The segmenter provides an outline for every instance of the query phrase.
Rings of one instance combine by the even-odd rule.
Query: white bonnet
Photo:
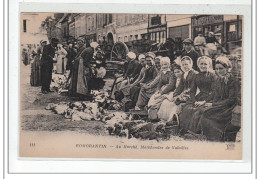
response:
[[[96,42],[91,42],[90,45],[92,47],[95,49],[100,45]]]
[[[170,64],[170,58],[168,57],[163,57],[160,59],[160,63],[164,62],[168,62],[166,63]]]
[[[128,52],[127,54],[127,58],[128,57],[133,60],[134,59],[136,59],[136,54],[132,52]]]

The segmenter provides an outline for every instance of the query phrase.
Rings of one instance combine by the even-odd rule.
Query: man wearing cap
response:
[[[37,49],[37,54],[40,56],[42,54],[44,46],[46,46],[47,42],[48,41],[41,40],[40,43],[40,45]]]
[[[59,40],[55,38],[52,38],[51,40],[51,44],[44,46],[41,59],[41,65],[42,89],[41,88],[42,93],[46,94],[48,92],[52,92],[50,89],[50,84],[52,79],[52,75],[53,63],[56,62],[52,59],[54,58],[57,45],[59,42]]]
[[[184,50],[183,51],[181,57],[188,56],[193,60],[193,68],[198,71],[197,60],[199,56],[199,54],[195,51],[193,47],[192,48],[193,43],[192,39],[188,38],[184,40],[183,43]]]
[[[198,50],[202,56],[203,54],[204,56],[204,48],[206,44],[206,40],[204,36],[203,36],[201,32],[199,32],[197,37],[195,37],[194,41],[194,45],[197,51]]]

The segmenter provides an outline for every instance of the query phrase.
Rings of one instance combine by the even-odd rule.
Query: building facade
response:
[[[150,40],[154,41],[158,43],[162,43],[166,41],[167,33],[167,26],[166,15],[158,14],[152,14],[148,15],[148,32]]]
[[[116,41],[125,42],[133,41],[134,40],[139,40],[144,38],[147,36],[148,20],[148,15],[142,14],[117,14],[116,17]]]
[[[191,38],[191,15],[166,15],[167,27],[167,36],[168,38],[172,38],[175,42],[181,42],[185,39],[187,38]]]

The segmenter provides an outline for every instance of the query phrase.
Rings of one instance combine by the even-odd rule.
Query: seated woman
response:
[[[121,90],[129,83],[130,83],[130,78],[134,77],[140,74],[140,70],[138,74],[136,70],[136,69],[139,65],[138,60],[137,62],[135,53],[131,52],[128,52],[126,59],[128,63],[126,71],[123,77],[118,77],[115,81],[113,89],[111,95],[111,97],[115,99],[115,93],[117,93]]]
[[[180,59],[181,68],[183,72],[180,78],[180,82],[179,80],[176,80],[176,86],[177,86],[176,90],[168,95],[166,100],[164,100],[158,112],[158,118],[165,121],[171,121],[175,115],[181,112],[182,107],[185,103],[180,104],[180,101],[187,101],[190,97],[189,93],[190,91],[191,85],[193,82],[198,72],[193,69],[193,61],[189,56],[185,56]],[[177,79],[179,78],[177,73],[176,75]],[[178,81],[179,81],[179,84],[177,84]]]
[[[181,107],[175,103],[175,99],[173,96],[173,95],[176,90],[175,88],[174,91],[170,92],[167,94],[163,95],[163,100],[160,105],[156,106],[151,106],[151,108],[157,108],[157,116],[160,120],[165,121],[167,122],[172,120],[173,116],[179,114]],[[180,65],[175,65],[173,69],[174,74],[176,78],[175,83],[176,88],[178,88],[181,81],[182,80],[183,72]],[[148,102],[148,106],[149,108],[149,104]]]
[[[212,103],[206,103],[207,108],[204,112],[200,119],[200,126],[204,135],[206,136],[208,140],[219,141],[225,141],[225,135],[224,135],[226,131],[231,131],[235,132],[235,134],[239,131],[240,127],[230,125],[232,117],[232,111],[237,103],[237,97],[240,91],[239,88],[239,84],[235,78],[229,73],[229,69],[231,69],[231,63],[227,57],[218,57],[216,60],[216,73],[218,77],[215,87],[214,93],[214,97]]]
[[[154,99],[152,103],[157,103],[157,100],[161,101],[160,100],[159,98],[163,95],[174,89],[175,89],[175,78],[173,73],[170,69],[170,59],[167,57],[162,57],[161,60],[160,65],[161,63],[161,70],[159,74],[151,83],[147,84],[141,85],[141,88],[136,105],[136,109],[138,110],[142,110],[148,104],[149,100],[152,96],[154,93]]]
[[[190,91],[190,99],[183,108],[183,109],[179,116],[180,124],[180,128],[185,130],[189,130],[195,132],[197,132],[197,128],[200,116],[202,112],[201,111],[204,107],[205,103],[209,102],[213,97],[213,84],[215,83],[216,77],[216,76],[212,70],[212,59],[206,56],[203,56],[198,59],[197,64],[200,70],[200,71],[195,77],[193,82],[192,83]]]
[[[158,72],[160,71],[161,65],[160,63],[162,56],[156,56],[154,60],[155,66]]]
[[[138,78],[134,83],[130,85],[130,99],[131,99],[134,107],[138,99],[139,93],[141,88],[141,84],[146,84],[150,82],[154,79],[155,79],[158,73],[157,69],[155,68],[154,57],[155,59],[155,54],[151,52],[149,52],[145,54],[145,59],[144,63],[142,63],[144,67],[143,67],[141,72]],[[140,62],[141,64],[141,61]]]

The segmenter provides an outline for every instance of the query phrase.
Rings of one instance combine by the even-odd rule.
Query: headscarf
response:
[[[193,67],[193,60],[188,56],[184,56],[181,58],[181,62],[185,60],[191,61],[190,62]]]
[[[59,47],[62,48],[62,44],[57,44],[58,49]]]
[[[167,62],[170,66],[170,58],[166,57],[162,57],[160,60],[160,63],[165,62]]]
[[[90,45],[92,47],[95,49],[100,45],[96,42],[91,42]]]
[[[170,68],[170,59],[167,57],[162,57],[160,61],[160,63],[165,62],[169,64],[168,69],[164,70],[163,71],[161,67],[161,71],[165,74],[169,71],[171,71]]]
[[[159,59],[160,63],[161,62],[161,58],[164,58],[161,56],[156,56],[154,59],[154,60]]]
[[[85,43],[85,39],[82,37],[80,37],[76,40],[79,41],[83,41],[81,42]]]
[[[230,72],[232,68],[232,64],[228,58],[224,56],[221,56],[216,59],[216,64],[220,64],[224,66],[226,68],[228,68],[228,72]],[[225,83],[226,85],[228,81],[231,76],[231,73],[227,73],[223,78],[222,76],[222,79]]]
[[[156,56],[153,52],[147,52],[145,55],[145,57],[149,57],[147,56],[152,57],[153,60]]]
[[[232,64],[229,59],[225,56],[219,56],[221,57],[217,57],[216,60],[216,65],[218,63],[222,65],[226,68],[231,69],[232,68]]]
[[[128,52],[127,54],[127,58],[128,57],[132,60],[136,59],[136,54],[133,52]]]
[[[145,55],[144,54],[140,54],[138,57],[139,62],[141,59],[145,59]]]

